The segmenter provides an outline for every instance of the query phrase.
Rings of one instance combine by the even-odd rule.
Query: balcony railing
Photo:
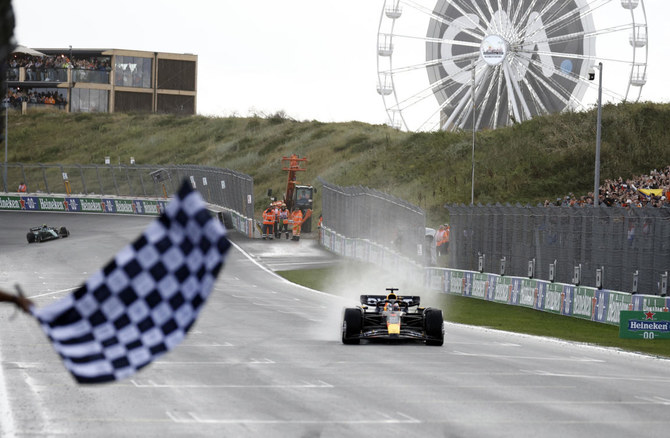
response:
[[[6,81],[19,81],[63,83],[68,82],[68,68],[37,68],[15,67],[7,69],[5,77]],[[106,70],[95,70],[76,68],[72,68],[72,82],[110,84],[110,72]]]

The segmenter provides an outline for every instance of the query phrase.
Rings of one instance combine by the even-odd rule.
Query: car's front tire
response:
[[[360,340],[359,336],[362,329],[362,319],[363,319],[361,310],[357,308],[346,308],[344,314],[342,332],[342,340],[343,344],[360,344]]]
[[[437,309],[429,308],[424,310],[424,328],[427,338],[426,345],[433,346],[442,346],[444,341],[443,318],[442,309]]]
[[[59,230],[59,235],[63,238],[65,238],[69,236],[70,234],[66,227],[62,226]]]
[[[30,232],[28,232],[26,237],[29,244],[35,242],[35,237],[34,233]]]

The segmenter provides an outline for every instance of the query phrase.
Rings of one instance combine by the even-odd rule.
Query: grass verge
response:
[[[461,296],[442,294],[414,287],[405,287],[398,283],[384,285],[380,279],[388,279],[388,274],[374,267],[358,263],[347,262],[339,266],[307,270],[281,271],[276,273],[291,281],[310,288],[337,295],[353,296],[345,281],[361,284],[358,294],[369,293],[383,294],[386,287],[400,287],[400,295],[404,290],[411,294],[421,296],[423,305],[441,308],[446,321],[485,327],[506,331],[544,336],[614,348],[670,358],[670,340],[635,340],[619,338],[619,327],[615,326],[548,313],[522,307],[512,306]],[[366,283],[377,283],[377,287],[364,289]]]

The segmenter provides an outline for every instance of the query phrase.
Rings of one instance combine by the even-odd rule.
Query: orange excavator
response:
[[[315,191],[313,187],[308,185],[301,185],[297,180],[297,173],[306,170],[305,166],[308,158],[300,158],[297,154],[293,154],[289,157],[282,157],[282,170],[288,172],[288,177],[286,189],[283,200],[289,211],[293,211],[294,207],[300,209],[303,217],[302,232],[311,232],[311,216],[313,208],[313,195]]]

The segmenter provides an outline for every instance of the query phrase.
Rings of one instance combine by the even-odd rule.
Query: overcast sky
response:
[[[180,1],[116,0],[110,3],[87,0],[13,0],[13,6],[17,22],[15,32],[16,43],[30,47],[57,48],[111,48],[197,54],[198,58],[198,114],[221,116],[246,116],[253,112],[269,114],[282,110],[295,119],[334,122],[356,120],[372,123],[386,123],[386,115],[381,98],[376,91],[376,39],[383,0],[342,0],[334,1],[312,0],[198,0]],[[670,89],[667,78],[670,74],[669,39],[670,0],[645,0],[649,38],[648,83],[643,89],[642,100],[670,102]]]

